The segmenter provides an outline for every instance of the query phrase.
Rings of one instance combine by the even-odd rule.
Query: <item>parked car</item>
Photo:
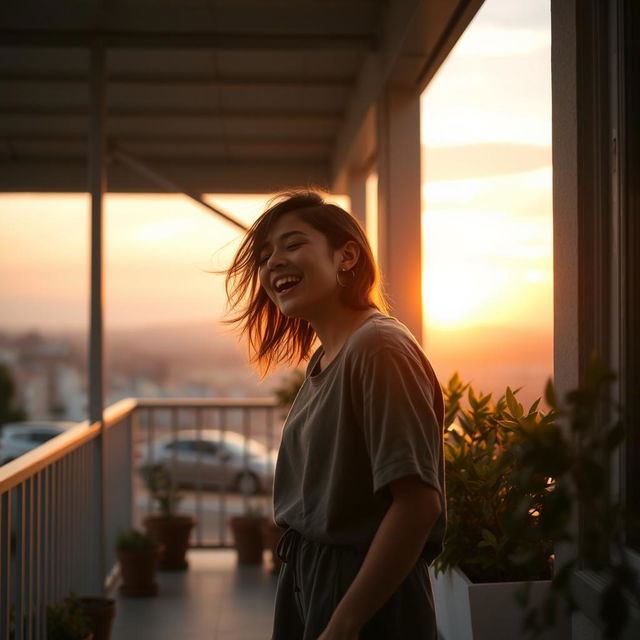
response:
[[[79,422],[63,421],[24,421],[5,424],[0,430],[0,464],[4,464],[24,454],[70,428],[77,426]]]
[[[248,439],[245,453],[245,440],[243,436],[234,432],[211,429],[204,429],[199,432],[195,430],[179,430],[176,439],[172,436],[158,439],[152,444],[145,447],[139,459],[140,466],[150,463],[163,463],[176,484],[180,486],[196,486],[221,488],[246,494],[260,493],[271,489],[273,481],[276,456],[276,451],[269,452],[266,446],[253,439]]]

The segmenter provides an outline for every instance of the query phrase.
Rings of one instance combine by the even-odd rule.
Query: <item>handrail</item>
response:
[[[91,440],[99,436],[100,430],[100,423],[89,424],[87,420],[69,429],[16,459],[0,466],[0,494],[10,490],[45,467]],[[125,399],[107,408],[104,413],[104,421],[105,429],[108,429],[137,407],[134,399]]]
[[[193,408],[213,409],[217,408],[234,409],[242,409],[247,408],[256,409],[277,407],[279,403],[277,399],[268,397],[262,398],[215,398],[211,399],[203,398],[174,398],[136,398],[136,408],[140,409],[147,408],[165,408],[170,409]]]
[[[89,425],[88,421],[84,421],[16,459],[0,467],[0,494],[10,490],[48,465],[91,440],[99,436],[100,430],[99,422]],[[255,409],[278,407],[278,401],[274,398],[177,398],[126,398],[104,409],[104,430],[109,430],[112,426],[137,409],[173,409],[190,408],[213,409],[217,408],[234,409],[250,408]]]
[[[141,447],[153,445],[156,431],[169,426],[175,439],[183,428],[182,411],[194,414],[198,432],[205,436],[205,413],[215,412],[218,425],[236,424],[234,413],[238,410],[243,413],[242,428],[246,445],[250,442],[252,427],[257,424],[270,442],[273,438],[274,415],[280,405],[274,398],[129,398],[105,408],[100,422],[83,421],[0,468],[0,637],[8,636],[11,623],[9,611],[15,611],[16,637],[42,637],[46,630],[46,605],[62,598],[70,590],[86,593],[111,593],[117,560],[115,551],[118,532],[140,524],[142,488],[136,480]],[[227,481],[219,482],[218,503],[209,509],[210,502],[203,500],[203,483],[200,477],[195,486],[195,507],[197,547],[225,547],[229,536],[229,517],[241,507],[237,499],[227,505]],[[270,461],[259,481],[272,482],[273,467]],[[217,528],[218,539],[211,538],[212,524]],[[244,493],[244,509],[249,507],[249,494]],[[244,464],[249,464],[248,449],[245,445]],[[246,467],[234,482],[251,472]],[[208,525],[206,541],[203,530],[205,521]],[[194,424],[193,416],[188,416],[187,424]],[[198,472],[202,462],[198,456]]]

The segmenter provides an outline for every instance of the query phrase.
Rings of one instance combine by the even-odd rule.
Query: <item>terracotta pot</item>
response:
[[[155,579],[159,561],[159,548],[131,551],[118,550],[117,553],[119,561],[123,583],[120,588],[120,593],[125,596],[137,597],[154,596],[158,594],[158,586]]]
[[[180,571],[188,568],[188,562],[186,558],[186,553],[189,547],[189,538],[196,521],[190,516],[183,516],[179,515],[167,516],[151,515],[144,518],[144,524],[147,531],[161,546],[159,569],[167,571]]]
[[[230,519],[231,528],[234,536],[235,544],[238,554],[238,560],[239,564],[261,564],[263,559],[263,551],[264,545],[262,531],[262,524],[265,519],[261,517],[253,517],[237,516]]]
[[[262,524],[262,533],[265,548],[271,551],[273,564],[273,572],[278,573],[281,567],[282,562],[277,556],[276,550],[279,542],[285,530],[278,526],[271,520],[265,518]]]
[[[86,614],[89,619],[89,625],[93,633],[93,640],[110,640],[112,622],[115,615],[115,600],[110,598],[85,596],[79,598]]]

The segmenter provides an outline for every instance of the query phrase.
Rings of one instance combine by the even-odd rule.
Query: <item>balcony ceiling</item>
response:
[[[120,0],[26,0],[3,3],[0,9],[0,192],[87,192],[87,160],[89,127],[91,47],[105,47],[107,74],[107,133],[109,147],[122,149],[191,192],[267,192],[293,185],[306,184],[337,188],[347,168],[359,168],[375,151],[365,130],[371,127],[373,108],[385,85],[422,91],[480,5],[482,0],[278,0]],[[109,166],[108,191],[151,192],[158,189],[153,182],[114,159]]]

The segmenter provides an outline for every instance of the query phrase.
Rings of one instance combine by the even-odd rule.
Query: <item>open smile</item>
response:
[[[287,275],[289,276],[281,276],[274,279],[272,285],[273,289],[278,296],[283,296],[287,295],[294,289],[295,289],[302,279],[301,277],[297,276]]]

